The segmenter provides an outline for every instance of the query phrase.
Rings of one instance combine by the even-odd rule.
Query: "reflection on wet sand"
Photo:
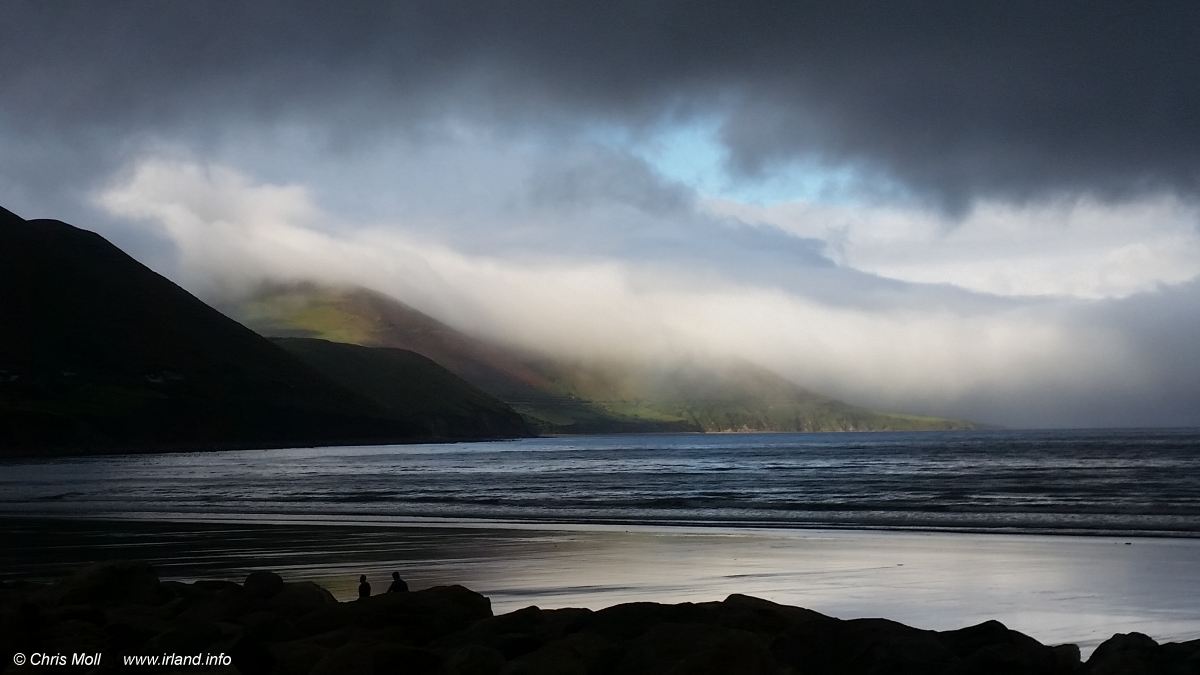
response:
[[[360,573],[383,589],[395,570],[414,588],[460,583],[488,595],[498,613],[534,604],[547,608],[573,606],[597,608],[630,601],[678,602],[716,600],[733,593],[749,594],[842,617],[882,616],[920,627],[945,630],[995,618],[1046,643],[1077,642],[1087,651],[1115,632],[1142,631],[1162,641],[1200,638],[1200,609],[1191,599],[1200,596],[1200,540],[888,532],[591,526],[479,525],[437,526],[296,522],[113,520],[8,518],[0,521],[6,544],[3,578],[53,578],[89,560],[144,558],[154,563],[164,578],[240,580],[251,569],[272,569],[292,580],[315,580],[343,600],[355,597]]]

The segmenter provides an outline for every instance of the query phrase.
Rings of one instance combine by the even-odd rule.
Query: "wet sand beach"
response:
[[[1140,631],[1160,641],[1195,639],[1200,631],[1200,541],[1188,539],[1087,537],[908,532],[630,526],[363,521],[359,524],[302,518],[238,519],[156,515],[151,518],[102,519],[5,517],[0,524],[6,546],[1,570],[4,580],[54,578],[96,560],[142,559],[153,563],[164,579],[241,579],[252,569],[273,569],[289,580],[315,580],[343,600],[354,597],[358,574],[367,574],[379,593],[396,570],[415,588],[460,583],[489,596],[497,613],[528,606],[600,608],[631,601],[679,602],[719,600],[734,592],[813,609],[840,618],[880,616],[923,628],[952,629],[994,618],[1047,644],[1077,642],[1086,653],[1116,632]]]
[[[1200,456],[1197,430],[841,434],[596,436],[469,444],[320,448],[8,461],[0,474],[0,578],[53,579],[94,561],[145,559],[166,579],[242,581],[250,570],[273,570],[294,581],[314,580],[342,599],[354,598],[359,574],[367,574],[378,593],[396,570],[415,588],[458,583],[489,596],[497,613],[528,606],[600,608],[631,601],[711,601],[739,592],[844,618],[884,617],[922,628],[953,629],[994,618],[1047,644],[1075,642],[1086,652],[1113,634],[1139,631],[1162,641],[1200,638]]]

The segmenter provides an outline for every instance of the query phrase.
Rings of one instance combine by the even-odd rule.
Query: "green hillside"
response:
[[[555,433],[592,433],[642,431],[798,431],[921,430],[972,428],[972,423],[929,417],[884,413],[854,406],[807,390],[763,368],[744,361],[717,362],[680,359],[672,363],[624,361],[586,362],[549,358],[518,350],[458,331],[394,299],[365,289],[298,284],[265,286],[229,310],[264,335],[315,337],[410,350],[427,356],[459,376],[509,404],[539,430]]]
[[[472,437],[481,434],[498,437],[509,437],[529,434],[522,417],[505,404],[464,381],[424,356],[407,350],[367,347],[308,338],[274,338],[273,342],[331,380],[379,405],[393,418],[404,419],[429,428],[430,434],[441,438]]]
[[[683,421],[707,432],[917,430],[972,428],[970,423],[930,417],[884,413],[851,405],[805,389],[757,365],[745,361],[703,362],[680,360],[668,366],[645,363],[611,362],[598,364],[560,363],[546,365],[560,386],[569,388],[579,396],[615,413],[646,418]]]
[[[389,297],[362,289],[340,289],[312,284],[265,285],[259,292],[225,309],[263,335],[278,337],[308,337],[373,346],[399,348],[422,354],[512,407],[539,431],[547,433],[581,433],[699,431],[697,426],[677,417],[656,418],[652,415],[627,415],[579,397],[571,388],[552,381],[544,365],[536,363],[528,354],[470,336]]]
[[[413,415],[398,415],[368,396],[339,385],[279,347],[212,308],[95,234],[52,219],[27,221],[0,208],[0,296],[5,324],[0,332],[0,453],[39,454],[54,451],[196,449],[387,442],[436,438],[439,434]],[[494,435],[493,428],[454,428],[453,437]],[[523,433],[523,426],[516,425],[509,435]]]

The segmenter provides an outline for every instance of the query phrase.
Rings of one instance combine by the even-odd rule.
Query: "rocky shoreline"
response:
[[[252,572],[242,584],[214,581],[187,583],[160,580],[148,564],[127,562],[96,565],[51,585],[0,584],[0,672],[213,672],[259,674],[423,673],[457,675],[568,673],[856,674],[1067,674],[1120,675],[1200,673],[1200,640],[1161,644],[1140,633],[1117,634],[1100,645],[1085,663],[1075,645],[1046,646],[995,621],[951,631],[924,631],[884,619],[839,620],[813,611],[735,594],[722,601],[692,604],[629,603],[600,610],[528,608],[494,617],[487,597],[460,586],[443,586],[340,603],[325,589],[310,582],[287,582],[272,572]],[[177,665],[125,666],[124,656],[174,656]],[[180,658],[218,656],[210,666],[179,662]]]

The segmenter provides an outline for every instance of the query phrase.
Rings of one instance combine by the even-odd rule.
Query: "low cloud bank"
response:
[[[733,355],[758,362],[812,388],[878,407],[964,417],[1014,426],[1200,424],[1200,368],[1193,357],[1200,340],[1200,282],[1162,284],[1153,280],[1126,285],[1110,298],[986,294],[946,283],[926,284],[854,268],[855,254],[838,256],[837,239],[795,224],[805,220],[747,205],[710,205],[630,164],[612,173],[614,158],[599,152],[523,158],[505,171],[498,184],[481,188],[457,215],[447,210],[453,196],[434,192],[402,220],[355,218],[327,209],[306,185],[267,183],[241,171],[180,156],[144,157],[95,195],[95,202],[112,218],[135,222],[173,243],[175,257],[160,262],[166,273],[210,299],[238,293],[265,278],[360,284],[392,295],[457,326],[521,345],[572,356]],[[1172,229],[1183,205],[1153,201],[1129,207],[1164,216]],[[896,214],[903,227],[922,228],[919,212]],[[394,198],[421,202],[409,187]],[[553,169],[559,184],[539,178]],[[1170,267],[1167,279],[1188,276]]]

